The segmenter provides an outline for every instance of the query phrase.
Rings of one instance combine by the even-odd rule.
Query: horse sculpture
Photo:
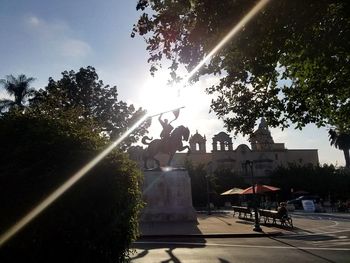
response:
[[[159,170],[160,166],[160,162],[154,156],[158,153],[164,153],[169,155],[169,159],[167,165],[170,166],[172,160],[177,150],[178,151],[182,151],[188,148],[188,155],[190,152],[190,146],[183,146],[182,140],[188,141],[190,132],[188,128],[181,125],[174,129],[169,138],[163,139],[157,139],[153,140],[145,135],[142,139],[142,143],[149,146],[145,150],[143,155],[144,167],[146,169],[148,169],[147,162],[149,159],[154,160]],[[151,142],[147,142],[147,140],[152,140]]]

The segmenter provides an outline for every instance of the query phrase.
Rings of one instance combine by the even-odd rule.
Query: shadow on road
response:
[[[147,238],[147,236],[159,236],[180,235],[197,234],[201,234],[201,232],[199,228],[198,227],[198,222],[197,220],[195,221],[189,221],[179,222],[175,221],[165,222],[141,222],[139,226],[140,230],[141,236]]]
[[[173,254],[173,250],[176,248],[168,248],[170,249],[166,250],[167,254],[171,257],[167,260],[161,261],[163,263],[171,263],[169,262],[177,263],[181,263],[181,261]]]
[[[159,238],[150,238],[152,239],[143,238],[133,243],[131,249],[137,249],[138,253],[133,257],[131,257],[131,261],[147,256],[152,249],[166,249],[165,252],[169,255],[169,259],[160,262],[165,263],[171,262],[176,263],[182,263],[173,253],[174,249],[179,248],[201,248],[205,247],[206,241],[204,238],[171,238],[171,242],[168,237],[161,237]],[[224,263],[228,261],[222,261]]]
[[[304,249],[300,248],[288,243],[273,237],[268,237],[271,239],[282,244],[295,248],[300,251],[302,252],[323,260],[330,263],[336,263],[336,262],[324,257],[320,256],[309,251]]]
[[[219,262],[220,263],[231,263],[231,262],[221,258],[218,258]]]
[[[221,221],[226,224],[231,226],[233,224],[229,222],[228,221],[223,219],[219,217],[214,217],[217,219]]]
[[[280,236],[279,239],[286,239],[297,240],[314,241],[325,241],[334,240],[338,238],[330,236],[329,235],[315,234],[309,234],[311,235],[305,234],[300,234],[302,235],[298,235],[292,236],[294,235],[288,236]]]
[[[241,224],[252,225],[253,223],[253,221],[251,220],[243,220],[245,221],[241,220],[237,220],[234,222]]]

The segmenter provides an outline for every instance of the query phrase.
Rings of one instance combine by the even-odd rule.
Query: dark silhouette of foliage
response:
[[[207,88],[207,93],[215,95],[210,106],[218,117],[223,119],[228,130],[236,133],[251,134],[258,119],[264,116],[269,126],[285,128],[292,123],[300,129],[310,122],[319,126],[343,124],[346,131],[350,131],[350,81],[349,77],[350,39],[350,2],[333,0],[329,1],[270,1],[250,22],[245,24],[242,29],[193,76],[192,81],[196,81],[199,77],[207,74],[220,76],[219,84]],[[258,1],[254,0],[186,1],[151,1],[138,0],[137,9],[143,11],[131,35],[138,34],[145,38],[151,66],[151,72],[154,73],[164,59],[171,61],[172,77],[177,78],[175,73],[181,63],[190,72],[213,48],[248,12]]]
[[[243,189],[249,186],[245,181],[244,177],[242,177],[242,174],[235,172],[228,168],[222,168],[218,167],[214,172],[213,177],[214,183],[213,190],[214,194],[212,198],[214,201],[216,206],[221,207],[225,206],[225,202],[228,202],[237,204],[242,196],[238,195],[221,196],[221,193],[233,188],[241,188]]]
[[[123,262],[127,260],[129,253],[129,246],[136,237],[138,230],[138,214],[142,204],[138,183],[140,179],[140,173],[135,164],[128,160],[124,154],[115,150],[104,159],[33,221],[11,239],[1,248],[0,257],[0,262]],[[68,110],[58,118],[44,114],[28,112],[24,114],[16,111],[6,114],[0,118],[0,145],[3,153],[0,157],[0,199],[1,207],[0,228],[2,232],[9,227],[90,160],[96,156],[106,145],[106,141],[90,128],[93,122],[76,117],[76,112]]]
[[[350,132],[343,132],[342,130],[338,129],[330,129],[329,132],[329,136],[330,144],[343,151],[345,160],[345,166],[346,168],[350,168],[350,157],[349,153],[350,149]]]
[[[11,75],[6,76],[6,79],[0,79],[0,84],[7,94],[14,97],[14,100],[8,99],[0,99],[0,112],[16,107],[23,110],[26,100],[30,98],[34,91],[30,86],[35,79],[31,77],[27,78],[24,74],[22,74],[15,77]]]
[[[188,172],[191,179],[192,195],[192,199],[194,207],[204,207],[207,205],[208,197],[208,191],[210,196],[210,202],[214,203],[218,206],[222,206],[224,204],[225,198],[220,195],[221,193],[234,187],[243,188],[247,187],[248,185],[244,180],[244,179],[228,169],[219,169],[215,170],[212,175],[208,169],[207,165],[203,164],[194,165],[192,162],[188,161],[186,163],[186,168]]]
[[[220,194],[230,189],[235,187],[238,188],[245,188],[249,186],[241,175],[234,172],[227,168],[219,168],[214,172],[215,182],[215,190],[217,194]]]
[[[209,177],[204,164],[197,165],[197,166],[193,165],[193,163],[189,161],[187,161],[185,165],[186,168],[189,174],[191,180],[191,184],[192,198],[193,206],[198,207],[205,207],[207,204],[207,181],[205,180],[208,180],[210,190],[211,189],[213,189],[213,181],[211,177]]]
[[[99,79],[98,75],[93,67],[89,66],[86,68],[82,68],[77,72],[71,70],[62,72],[62,78],[57,81],[50,77],[47,87],[36,92],[35,96],[31,101],[31,108],[38,111],[51,115],[56,116],[69,109],[79,110],[80,114],[79,118],[88,119],[92,119],[106,137],[112,140],[119,138],[124,133],[146,113],[140,108],[136,110],[133,105],[129,105],[125,102],[118,100],[117,86],[104,85],[103,81]],[[120,147],[124,149],[137,141],[139,137],[145,133],[150,124],[149,122],[144,122],[131,133],[123,142]]]
[[[333,165],[315,166],[299,166],[291,163],[288,167],[280,167],[273,171],[271,175],[271,184],[281,188],[280,195],[285,199],[291,199],[291,188],[295,191],[301,190],[309,192],[311,194],[318,194],[321,198],[326,199],[330,196],[332,200],[345,199],[350,197],[350,179],[349,172],[343,169],[336,169]]]

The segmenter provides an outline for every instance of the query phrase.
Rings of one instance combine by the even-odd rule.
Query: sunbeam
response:
[[[237,25],[235,25],[225,37],[208,53],[208,55],[203,58],[200,62],[182,81],[180,86],[184,86],[189,80],[206,62],[215,54],[230,40],[241,30],[244,25],[246,25],[260,10],[271,0],[260,0],[240,21]]]
[[[64,193],[66,191],[71,187],[89,171],[117,146],[131,133],[149,117],[146,114],[119,138],[73,175],[64,183],[42,201],[32,210],[17,222],[0,236],[0,247],[6,243],[6,242],[23,228]],[[213,49],[184,79],[181,83],[183,87],[193,75],[219,50],[231,39],[238,33],[240,29],[252,19],[270,0],[262,0],[247,14],[241,20]]]
[[[21,219],[17,222],[0,237],[0,247],[13,236],[31,221],[50,205],[72,186],[88,172],[97,164],[109,153],[118,145],[131,133],[148,118],[147,114],[146,114],[137,122],[126,132],[119,138],[110,145],[93,159],[89,162],[59,187],[41,202],[37,206]]]

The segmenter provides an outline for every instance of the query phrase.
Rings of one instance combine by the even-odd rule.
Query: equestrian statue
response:
[[[150,160],[154,160],[157,166],[156,169],[160,169],[160,162],[154,157],[159,153],[163,153],[169,155],[169,158],[167,164],[169,167],[171,164],[171,162],[174,156],[177,151],[182,151],[186,149],[188,150],[188,155],[190,152],[190,146],[184,145],[182,141],[188,141],[190,133],[189,129],[182,125],[179,126],[174,129],[171,123],[178,118],[180,108],[172,111],[175,115],[175,119],[170,122],[166,119],[162,120],[162,112],[158,119],[162,126],[162,130],[160,134],[160,139],[154,139],[144,136],[141,141],[143,144],[148,145],[143,154],[144,168],[148,170],[147,161]]]

